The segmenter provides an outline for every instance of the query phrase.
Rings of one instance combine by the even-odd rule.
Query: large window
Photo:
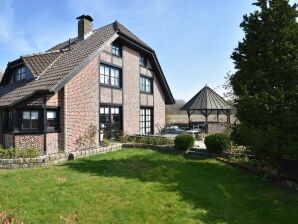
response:
[[[147,77],[143,76],[140,76],[140,91],[144,93],[150,93],[154,92],[151,90],[153,89],[152,86],[153,88],[152,83],[152,78]]]
[[[109,106],[105,105],[100,107],[100,126],[102,132],[103,130],[103,138],[106,139],[114,139],[117,135],[117,134],[121,129],[121,107]]]
[[[106,85],[116,87],[121,87],[121,70],[117,68],[112,67],[105,65],[101,65],[100,68],[100,83]]]
[[[39,128],[39,112],[37,111],[23,111],[22,116],[22,129],[29,129],[38,130]]]
[[[57,111],[47,111],[47,130],[50,131],[58,130],[58,118]]]
[[[122,53],[121,50],[122,50],[120,45],[114,44],[112,46],[112,54],[117,56],[120,57],[123,55],[120,53]]]
[[[152,116],[152,109],[150,108],[141,108],[140,111],[140,134],[151,134],[153,133],[152,124],[153,121]]]
[[[22,81],[26,79],[26,68],[24,67],[19,67],[21,68],[17,68],[15,71],[15,81],[17,82]]]
[[[146,56],[142,55],[140,55],[140,65],[144,67],[146,67],[147,63],[146,58]]]

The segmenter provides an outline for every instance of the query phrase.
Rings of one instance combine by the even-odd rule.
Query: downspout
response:
[[[47,121],[46,106],[46,95],[44,95],[43,98],[43,124],[44,140],[44,148],[43,152],[44,150],[43,154],[46,155],[47,151],[47,135],[46,137],[47,131]]]

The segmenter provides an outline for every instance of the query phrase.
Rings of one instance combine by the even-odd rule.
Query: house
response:
[[[23,147],[38,146],[43,154],[57,153],[58,148],[67,152],[77,150],[83,147],[88,147],[86,141],[83,141],[91,127],[96,127],[102,135],[97,132],[94,136],[94,144],[99,144],[101,137],[113,139],[119,131],[128,134],[157,134],[165,123],[165,104],[174,104],[174,99],[157,58],[154,50],[137,37],[117,21],[93,31],[92,24],[93,19],[87,15],[83,15],[78,18],[78,36],[55,46],[45,52],[36,54],[22,56],[18,59],[8,63],[0,85],[0,143],[6,147]]]

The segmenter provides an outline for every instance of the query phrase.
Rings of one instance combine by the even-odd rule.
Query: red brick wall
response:
[[[47,133],[46,136],[46,144],[47,154],[53,154],[58,153],[59,145],[60,138],[59,137],[59,133]]]
[[[41,153],[43,152],[44,144],[44,135],[42,134],[18,134],[14,136],[15,143],[15,147],[23,148],[30,147],[36,147],[40,149]]]
[[[120,66],[123,64],[122,72],[123,86],[122,90],[118,90],[104,87],[101,87],[100,92],[100,103],[123,104],[123,131],[127,134],[139,134],[139,114],[140,106],[154,106],[154,133],[156,134],[160,131],[156,126],[163,127],[165,124],[165,101],[163,93],[152,69],[150,61],[147,62],[147,68],[139,66],[139,53],[123,45],[122,53],[123,57],[121,58],[111,55],[111,48],[109,45],[100,56],[100,61],[106,62]],[[146,75],[154,79],[153,86],[153,95],[147,94],[141,94],[139,88],[139,82],[140,74]]]
[[[123,129],[124,133],[129,134],[135,134],[139,133],[139,129],[140,123],[139,125],[140,97],[140,92],[139,81],[140,77],[139,62],[139,53],[123,45],[123,65],[124,63],[123,72]]]
[[[63,110],[64,116],[64,133],[63,135],[65,143],[64,147],[65,151],[74,151],[79,149],[83,147],[90,147],[88,146],[83,146],[79,143],[80,141],[86,133],[90,125],[95,125],[98,130],[99,118],[99,62],[98,58],[95,58],[86,66],[74,77],[65,85],[64,90],[64,106]],[[95,139],[97,145],[99,140],[98,132]]]

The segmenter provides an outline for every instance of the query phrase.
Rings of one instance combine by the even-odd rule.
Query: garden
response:
[[[5,215],[20,222],[29,223],[152,223],[239,223],[295,223],[298,218],[298,212],[297,195],[281,188],[270,182],[240,169],[236,169],[214,159],[194,159],[182,154],[174,154],[144,149],[124,149],[119,151],[82,158],[53,166],[40,168],[9,170],[0,170],[0,210],[5,211]]]

